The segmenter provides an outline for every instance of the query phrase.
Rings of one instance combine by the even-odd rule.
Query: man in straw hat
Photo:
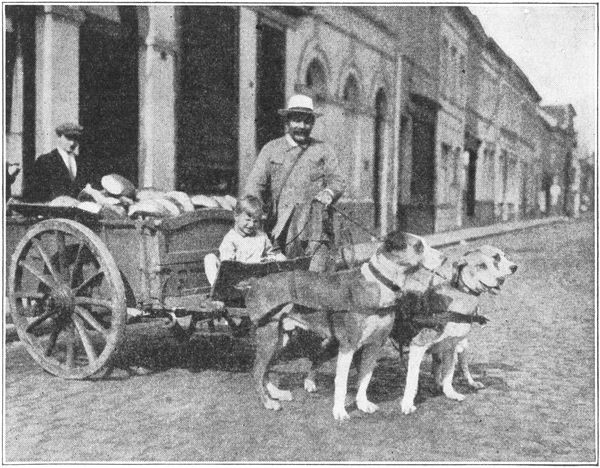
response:
[[[274,241],[274,246],[282,251],[289,257],[312,255],[314,259],[310,269],[322,271],[327,268],[330,258],[329,252],[333,239],[333,229],[331,204],[335,203],[342,195],[345,186],[334,150],[328,145],[310,136],[316,118],[322,114],[315,113],[312,98],[301,94],[290,97],[286,108],[278,111],[285,120],[285,135],[267,143],[260,152],[246,183],[245,193],[260,197],[269,208],[267,227]]]
[[[85,172],[78,162],[79,150],[79,143],[84,129],[78,124],[70,121],[57,126],[55,130],[57,137],[57,146],[53,151],[39,156],[35,161],[31,177],[28,183],[24,198],[29,201],[43,202],[48,201],[62,195],[76,197],[87,182]]]

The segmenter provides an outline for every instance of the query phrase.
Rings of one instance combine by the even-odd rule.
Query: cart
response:
[[[245,312],[242,293],[234,287],[242,279],[293,269],[308,269],[310,262],[308,257],[280,262],[246,265],[235,262],[222,262],[214,287],[209,285],[204,274],[204,256],[216,250],[233,221],[232,212],[224,210],[198,210],[172,218],[121,219],[115,220],[99,219],[76,208],[53,207],[37,204],[18,204],[10,207],[22,216],[7,221],[7,254],[12,253],[8,273],[7,292],[11,316],[19,337],[32,357],[49,373],[68,379],[82,379],[104,375],[110,367],[111,359],[122,342],[130,311],[135,311],[138,317],[146,318],[191,316],[192,326],[204,321],[211,325],[214,320],[221,318],[243,317]],[[10,246],[10,237],[21,239]]]

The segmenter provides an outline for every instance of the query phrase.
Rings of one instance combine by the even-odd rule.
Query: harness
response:
[[[376,279],[386,287],[392,291],[397,292],[401,290],[400,286],[399,286],[390,279],[384,275],[375,267],[371,261],[368,262],[368,267],[370,271]]]

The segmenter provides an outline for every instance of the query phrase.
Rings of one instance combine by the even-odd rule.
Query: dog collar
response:
[[[368,267],[373,276],[385,286],[394,292],[397,292],[401,290],[401,288],[391,280],[385,276],[373,265],[371,261],[368,262]]]

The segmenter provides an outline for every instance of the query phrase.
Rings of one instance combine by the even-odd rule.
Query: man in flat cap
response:
[[[78,123],[67,122],[59,125],[55,130],[57,137],[57,147],[49,153],[40,155],[35,161],[31,177],[28,181],[24,197],[27,201],[42,202],[49,201],[61,195],[76,197],[88,181],[85,172],[78,162],[79,144],[83,129]]]
[[[299,94],[291,97],[286,108],[278,111],[285,120],[286,135],[269,142],[262,148],[249,175],[245,188],[245,193],[257,196],[270,207],[268,215],[267,227],[273,239],[274,246],[291,258],[306,255],[313,255],[312,270],[322,271],[330,266],[330,251],[333,241],[333,214],[331,207],[343,194],[345,186],[339,167],[338,160],[332,148],[325,143],[310,136],[316,118],[320,115],[314,111],[313,102],[310,97]]]

